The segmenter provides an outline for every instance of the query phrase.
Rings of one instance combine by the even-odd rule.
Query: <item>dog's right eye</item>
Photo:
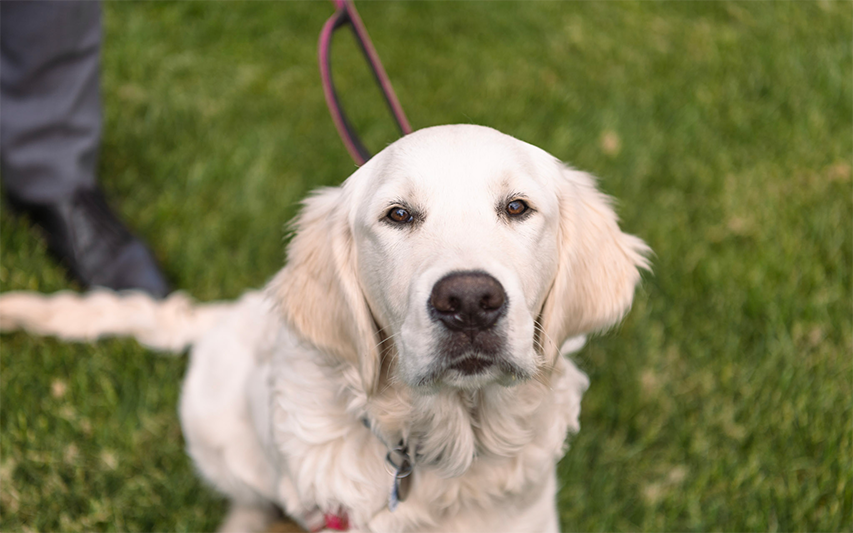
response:
[[[388,219],[397,224],[407,224],[413,221],[413,217],[411,213],[406,209],[401,207],[394,207],[389,210],[387,217]]]

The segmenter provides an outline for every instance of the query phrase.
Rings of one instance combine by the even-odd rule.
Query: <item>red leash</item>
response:
[[[351,0],[331,0],[338,10],[324,25],[319,38],[319,63],[325,98],[336,127],[347,149],[358,165],[363,164],[373,156],[365,147],[349,122],[341,105],[332,79],[330,57],[331,44],[334,31],[348,23],[377,81],[402,135],[410,134],[412,129],[398,100],[388,77],[375,50],[364,26]]]

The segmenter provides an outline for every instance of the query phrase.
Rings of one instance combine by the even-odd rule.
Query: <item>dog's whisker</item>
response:
[[[392,334],[387,336],[377,343],[375,344],[374,348],[379,348],[384,344],[388,342],[388,341],[395,340],[396,334]]]
[[[556,344],[550,336],[541,325],[537,320],[534,324],[535,331],[541,334],[540,340],[541,339],[549,343],[559,352],[561,347]]]

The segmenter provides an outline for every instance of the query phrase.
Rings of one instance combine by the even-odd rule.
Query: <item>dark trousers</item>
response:
[[[71,192],[80,187],[94,187],[101,130],[101,110],[99,88],[99,58],[101,35],[101,5],[94,1],[20,1],[2,0],[0,4],[0,170],[6,193],[14,199],[34,203],[49,203],[69,196]]]

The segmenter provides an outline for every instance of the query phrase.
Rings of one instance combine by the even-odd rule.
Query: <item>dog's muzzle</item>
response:
[[[429,313],[433,320],[442,324],[447,333],[442,352],[445,364],[449,367],[466,374],[477,373],[494,364],[504,346],[504,336],[497,329],[496,325],[499,319],[506,314],[508,305],[507,295],[499,281],[489,274],[479,271],[462,271],[448,274],[439,280],[433,287],[428,303]]]

